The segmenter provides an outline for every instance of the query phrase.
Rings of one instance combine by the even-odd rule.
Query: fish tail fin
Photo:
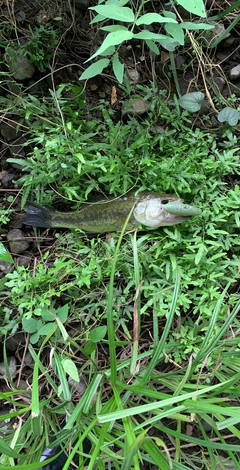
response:
[[[37,227],[51,228],[52,226],[52,217],[51,210],[45,206],[34,203],[27,203],[25,208],[26,212],[26,213],[23,218],[23,223],[27,225],[31,225]]]

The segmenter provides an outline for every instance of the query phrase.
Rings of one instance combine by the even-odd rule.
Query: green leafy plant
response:
[[[32,317],[28,318],[23,315],[22,322],[23,330],[26,332],[31,334],[30,340],[32,344],[38,343],[40,336],[47,336],[50,332],[55,333],[57,329],[62,335],[62,340],[65,342],[68,336],[65,329],[63,324],[65,323],[68,317],[68,306],[67,304],[62,307],[55,309],[51,304],[48,309],[45,307],[40,308],[39,313],[39,319],[37,320]]]
[[[146,44],[155,54],[160,54],[158,45],[165,46],[180,45],[184,45],[184,30],[206,30],[214,28],[210,24],[197,22],[184,22],[178,23],[176,14],[165,10],[161,12],[162,14],[150,12],[151,13],[142,14],[147,1],[143,0],[138,8],[135,12],[126,5],[128,0],[107,0],[105,4],[92,7],[89,8],[97,13],[91,23],[101,23],[111,20],[115,21],[114,25],[101,26],[100,29],[108,33],[101,46],[88,60],[92,60],[99,56],[107,57],[111,56],[113,71],[118,81],[122,84],[124,71],[124,66],[119,59],[119,49],[120,45],[127,41],[136,40],[144,40]],[[102,72],[110,63],[110,59],[106,58],[101,58],[88,67],[82,74],[80,78],[81,80],[90,78]],[[206,17],[204,4],[202,0],[192,2],[186,1],[179,2],[188,11],[193,13],[201,17]],[[153,23],[164,26],[166,34],[158,34],[146,28]],[[121,23],[128,23],[127,27]]]
[[[13,261],[12,257],[8,251],[6,249],[3,243],[0,243],[0,259],[7,262],[12,263],[13,263]]]
[[[50,68],[50,61],[53,57],[54,49],[58,42],[58,34],[54,29],[46,28],[42,25],[33,31],[31,27],[29,27],[31,36],[23,45],[10,43],[6,45],[6,49],[5,58],[10,59],[14,63],[17,58],[21,58],[27,56],[29,57],[30,62],[34,64],[38,68],[40,72],[44,72],[48,68]]]

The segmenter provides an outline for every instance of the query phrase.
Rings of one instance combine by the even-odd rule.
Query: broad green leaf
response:
[[[125,26],[119,25],[111,25],[107,26],[104,26],[99,29],[110,32],[114,32],[122,30],[123,31],[128,31],[128,30]]]
[[[57,311],[57,315],[61,322],[64,323],[65,323],[68,317],[68,304],[63,305],[65,306],[60,307]]]
[[[163,10],[162,13],[166,18],[175,19],[175,21],[177,17],[175,13],[170,11]]]
[[[182,96],[178,101],[179,104],[182,108],[191,112],[196,112],[200,110],[201,108],[202,102],[205,97],[205,95],[201,92],[192,92]]]
[[[99,60],[87,68],[83,73],[80,78],[80,80],[88,79],[97,75],[101,73],[103,69],[107,67],[109,64],[109,59],[101,59]]]
[[[207,30],[214,29],[214,25],[212,25],[204,23],[200,23],[186,22],[182,22],[181,24],[182,28],[190,30]]]
[[[180,4],[183,8],[189,12],[201,17],[204,17],[205,19],[206,15],[205,6],[203,0],[178,0],[178,4]]]
[[[90,355],[92,352],[96,350],[96,343],[92,341],[89,341],[84,347],[84,352],[86,355]]]
[[[234,126],[238,123],[240,115],[238,111],[234,109],[229,107],[224,107],[217,116],[217,118],[219,121],[220,122],[228,122],[229,125]]]
[[[44,325],[39,329],[38,330],[39,335],[42,336],[48,335],[51,331],[55,331],[57,327],[56,323],[52,322],[49,322]]]
[[[24,331],[31,334],[37,331],[39,322],[36,320],[32,318],[27,318],[23,317],[22,320],[22,326]]]
[[[171,35],[174,39],[176,41],[181,45],[184,45],[184,33],[181,24],[169,24],[169,23],[165,25],[165,29],[167,33]]]
[[[3,244],[4,243],[0,243],[0,259],[9,263],[13,263],[14,262],[12,258],[12,257]]]
[[[102,22],[106,19],[105,16],[98,14],[97,14],[94,19],[90,22],[90,24],[99,23],[97,22]]]
[[[177,21],[175,19],[163,17],[162,15],[155,13],[147,13],[138,18],[136,22],[136,25],[143,25],[141,24],[149,25],[155,22],[158,23],[177,23]]]
[[[116,5],[101,5],[94,7],[92,7],[88,8],[95,11],[99,14],[103,16],[107,19],[107,18],[117,20],[123,22],[128,22],[132,23],[134,20],[134,14],[132,10],[128,7],[123,7]]]
[[[68,375],[74,380],[77,382],[79,382],[79,375],[78,370],[74,362],[70,359],[64,359],[63,358],[62,363],[63,368]]]
[[[105,337],[107,329],[108,328],[104,325],[105,326],[100,326],[93,329],[89,334],[89,338],[92,342],[96,343],[100,341]]]
[[[157,55],[161,54],[160,53],[160,52],[157,46],[154,42],[155,41],[150,40],[146,40],[146,43],[150,50],[154,52]]]
[[[133,33],[127,30],[126,31],[120,30],[118,31],[109,33],[98,50],[97,49],[96,53],[91,56],[86,62],[101,54],[109,48],[109,47],[121,44],[122,42],[131,40],[134,36]]]
[[[162,47],[166,50],[170,52],[173,52],[176,48],[177,47],[180,45],[179,43],[175,41],[175,42],[164,44],[162,44]]]
[[[174,42],[174,39],[169,37],[165,35],[159,34],[154,33],[147,30],[144,30],[140,32],[133,35],[133,37],[139,39],[156,41],[162,43],[169,43]]]
[[[104,57],[112,55],[115,53],[115,46],[111,46],[107,48],[104,52],[99,54],[99,56],[103,56]]]
[[[48,311],[46,307],[42,307],[41,310],[40,316],[46,321],[54,321],[56,313],[54,310],[54,314],[52,310],[52,312]]]
[[[124,69],[124,65],[120,62],[118,57],[118,53],[117,52],[114,56],[113,61],[113,71],[119,83],[122,83],[123,79]]]

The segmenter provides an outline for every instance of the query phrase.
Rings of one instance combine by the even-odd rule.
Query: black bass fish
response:
[[[48,207],[32,203],[26,204],[26,215],[24,216],[23,223],[37,227],[54,228],[67,228],[80,229],[85,232],[90,233],[106,233],[110,232],[121,231],[128,216],[132,211],[126,230],[133,230],[142,227],[150,229],[155,229],[162,226],[169,226],[182,223],[193,216],[201,214],[201,210],[193,206],[185,204],[182,199],[174,196],[147,191],[143,191],[137,195],[131,192],[122,197],[111,199],[106,199],[93,203],[85,203],[75,212],[59,212]]]

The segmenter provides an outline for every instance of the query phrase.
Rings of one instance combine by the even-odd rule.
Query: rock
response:
[[[230,70],[229,75],[230,80],[235,80],[240,77],[240,64],[234,67]]]
[[[24,334],[22,333],[17,333],[12,336],[9,336],[6,340],[6,347],[8,351],[15,352],[18,348],[20,344],[24,344]]]
[[[75,7],[79,10],[83,12],[87,11],[87,10],[89,6],[89,0],[74,0]]]
[[[30,61],[27,55],[22,55],[21,50],[22,49],[16,50],[15,51],[12,47],[11,49],[9,49],[5,55],[5,59],[9,68],[9,70],[13,75],[13,77],[17,80],[21,81],[32,78],[35,72],[35,68],[34,66]]]
[[[130,80],[130,84],[135,84],[139,82],[140,75],[139,72],[135,69],[127,69],[127,74]]]
[[[29,256],[21,256],[16,259],[16,262],[18,266],[24,266],[24,267],[28,266],[31,260],[31,257]]]
[[[10,374],[11,378],[13,376],[17,369],[16,363],[16,359],[13,355],[12,357],[8,358],[7,363],[8,361],[8,370]],[[5,376],[6,376],[6,369],[3,361],[1,364],[0,362],[0,375]]]
[[[28,241],[24,239],[24,233],[19,229],[13,229],[8,232],[8,233],[6,237],[9,243],[10,252],[18,254],[23,252],[27,250],[29,246],[29,242]]]
[[[234,45],[236,41],[236,38],[232,37],[234,36],[231,36],[227,37],[225,41],[222,43],[222,47],[224,48],[228,48]]]
[[[1,182],[1,186],[4,188],[7,188],[9,185],[9,181],[10,183],[15,176],[17,176],[11,173],[6,172],[4,176],[2,178],[0,177]]]
[[[11,271],[12,265],[13,267],[13,264],[6,261],[0,259],[0,271],[5,274]]]
[[[17,130],[17,125],[9,120],[9,122],[2,122],[0,125],[0,129],[2,137],[6,140],[4,141],[10,142],[18,137],[19,134]]]
[[[69,385],[73,387],[73,391],[78,393],[81,397],[83,395],[86,390],[86,384],[85,382],[80,380],[79,382],[76,381],[70,377],[69,376],[68,381]]]
[[[221,92],[226,84],[226,82],[223,78],[219,76],[220,77],[215,77],[215,82],[220,92]]]
[[[137,98],[136,99],[132,98],[125,102],[122,111],[122,115],[138,115],[140,116],[144,114],[149,111],[151,104],[149,101],[144,101],[143,99]]]
[[[25,151],[22,144],[13,144],[15,145],[10,145],[10,147],[9,148],[13,157],[25,157]]]
[[[184,67],[186,63],[185,57],[182,55],[177,55],[175,59],[175,62],[176,68],[182,70]]]

